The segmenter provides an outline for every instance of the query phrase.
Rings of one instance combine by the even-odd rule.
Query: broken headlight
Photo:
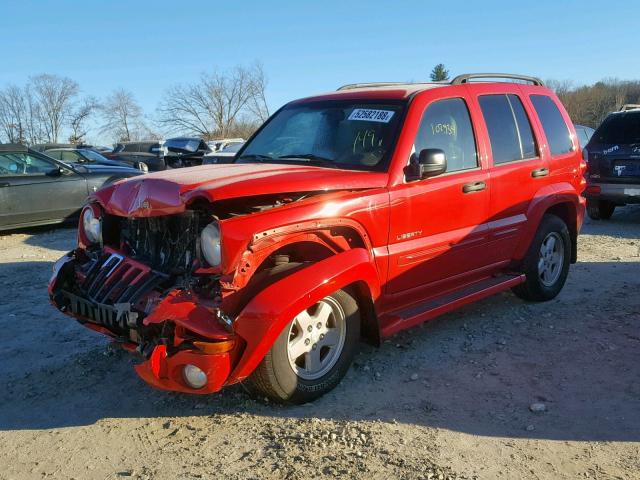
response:
[[[89,205],[82,211],[82,226],[84,235],[89,242],[93,244],[100,243],[102,242],[102,226],[101,219],[97,217],[93,207]]]
[[[219,224],[216,221],[207,225],[203,230],[201,234],[201,250],[204,257],[208,264],[213,267],[219,266],[221,262],[221,244]]]

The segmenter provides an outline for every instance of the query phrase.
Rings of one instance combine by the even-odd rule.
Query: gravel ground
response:
[[[526,304],[507,292],[396,336],[379,349],[363,346],[353,367],[338,388],[312,405],[285,407],[249,397],[241,385],[207,397],[163,393],[146,386],[131,369],[132,357],[111,349],[104,338],[85,329],[49,306],[45,287],[53,261],[74,245],[73,229],[41,230],[0,235],[0,386],[0,478],[244,478],[302,479],[337,476],[372,479],[493,479],[497,478],[572,479],[578,478],[623,479],[640,477],[640,207],[628,207],[618,210],[610,222],[587,222],[579,241],[579,263],[573,266],[565,289],[556,300],[543,304]]]

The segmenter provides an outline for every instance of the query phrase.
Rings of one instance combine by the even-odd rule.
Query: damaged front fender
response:
[[[247,342],[243,354],[229,378],[228,383],[238,382],[250,375],[264,357],[287,324],[299,313],[337,290],[361,281],[365,282],[374,301],[380,296],[380,287],[378,275],[367,249],[355,248],[330,257],[302,269],[267,287],[251,300],[238,316],[234,324],[234,331]]]

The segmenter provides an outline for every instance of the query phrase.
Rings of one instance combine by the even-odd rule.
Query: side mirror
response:
[[[62,167],[56,167],[58,168],[53,168],[48,174],[49,176],[54,177],[58,177],[68,175],[70,174],[70,171]]]
[[[418,163],[419,173],[420,179],[436,176],[446,172],[447,167],[446,156],[443,150],[439,149],[424,149],[419,152]]]

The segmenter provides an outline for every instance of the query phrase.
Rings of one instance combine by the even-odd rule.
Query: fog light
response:
[[[206,373],[196,366],[191,364],[188,364],[183,367],[183,377],[188,386],[195,389],[199,389],[205,386],[208,380]]]

